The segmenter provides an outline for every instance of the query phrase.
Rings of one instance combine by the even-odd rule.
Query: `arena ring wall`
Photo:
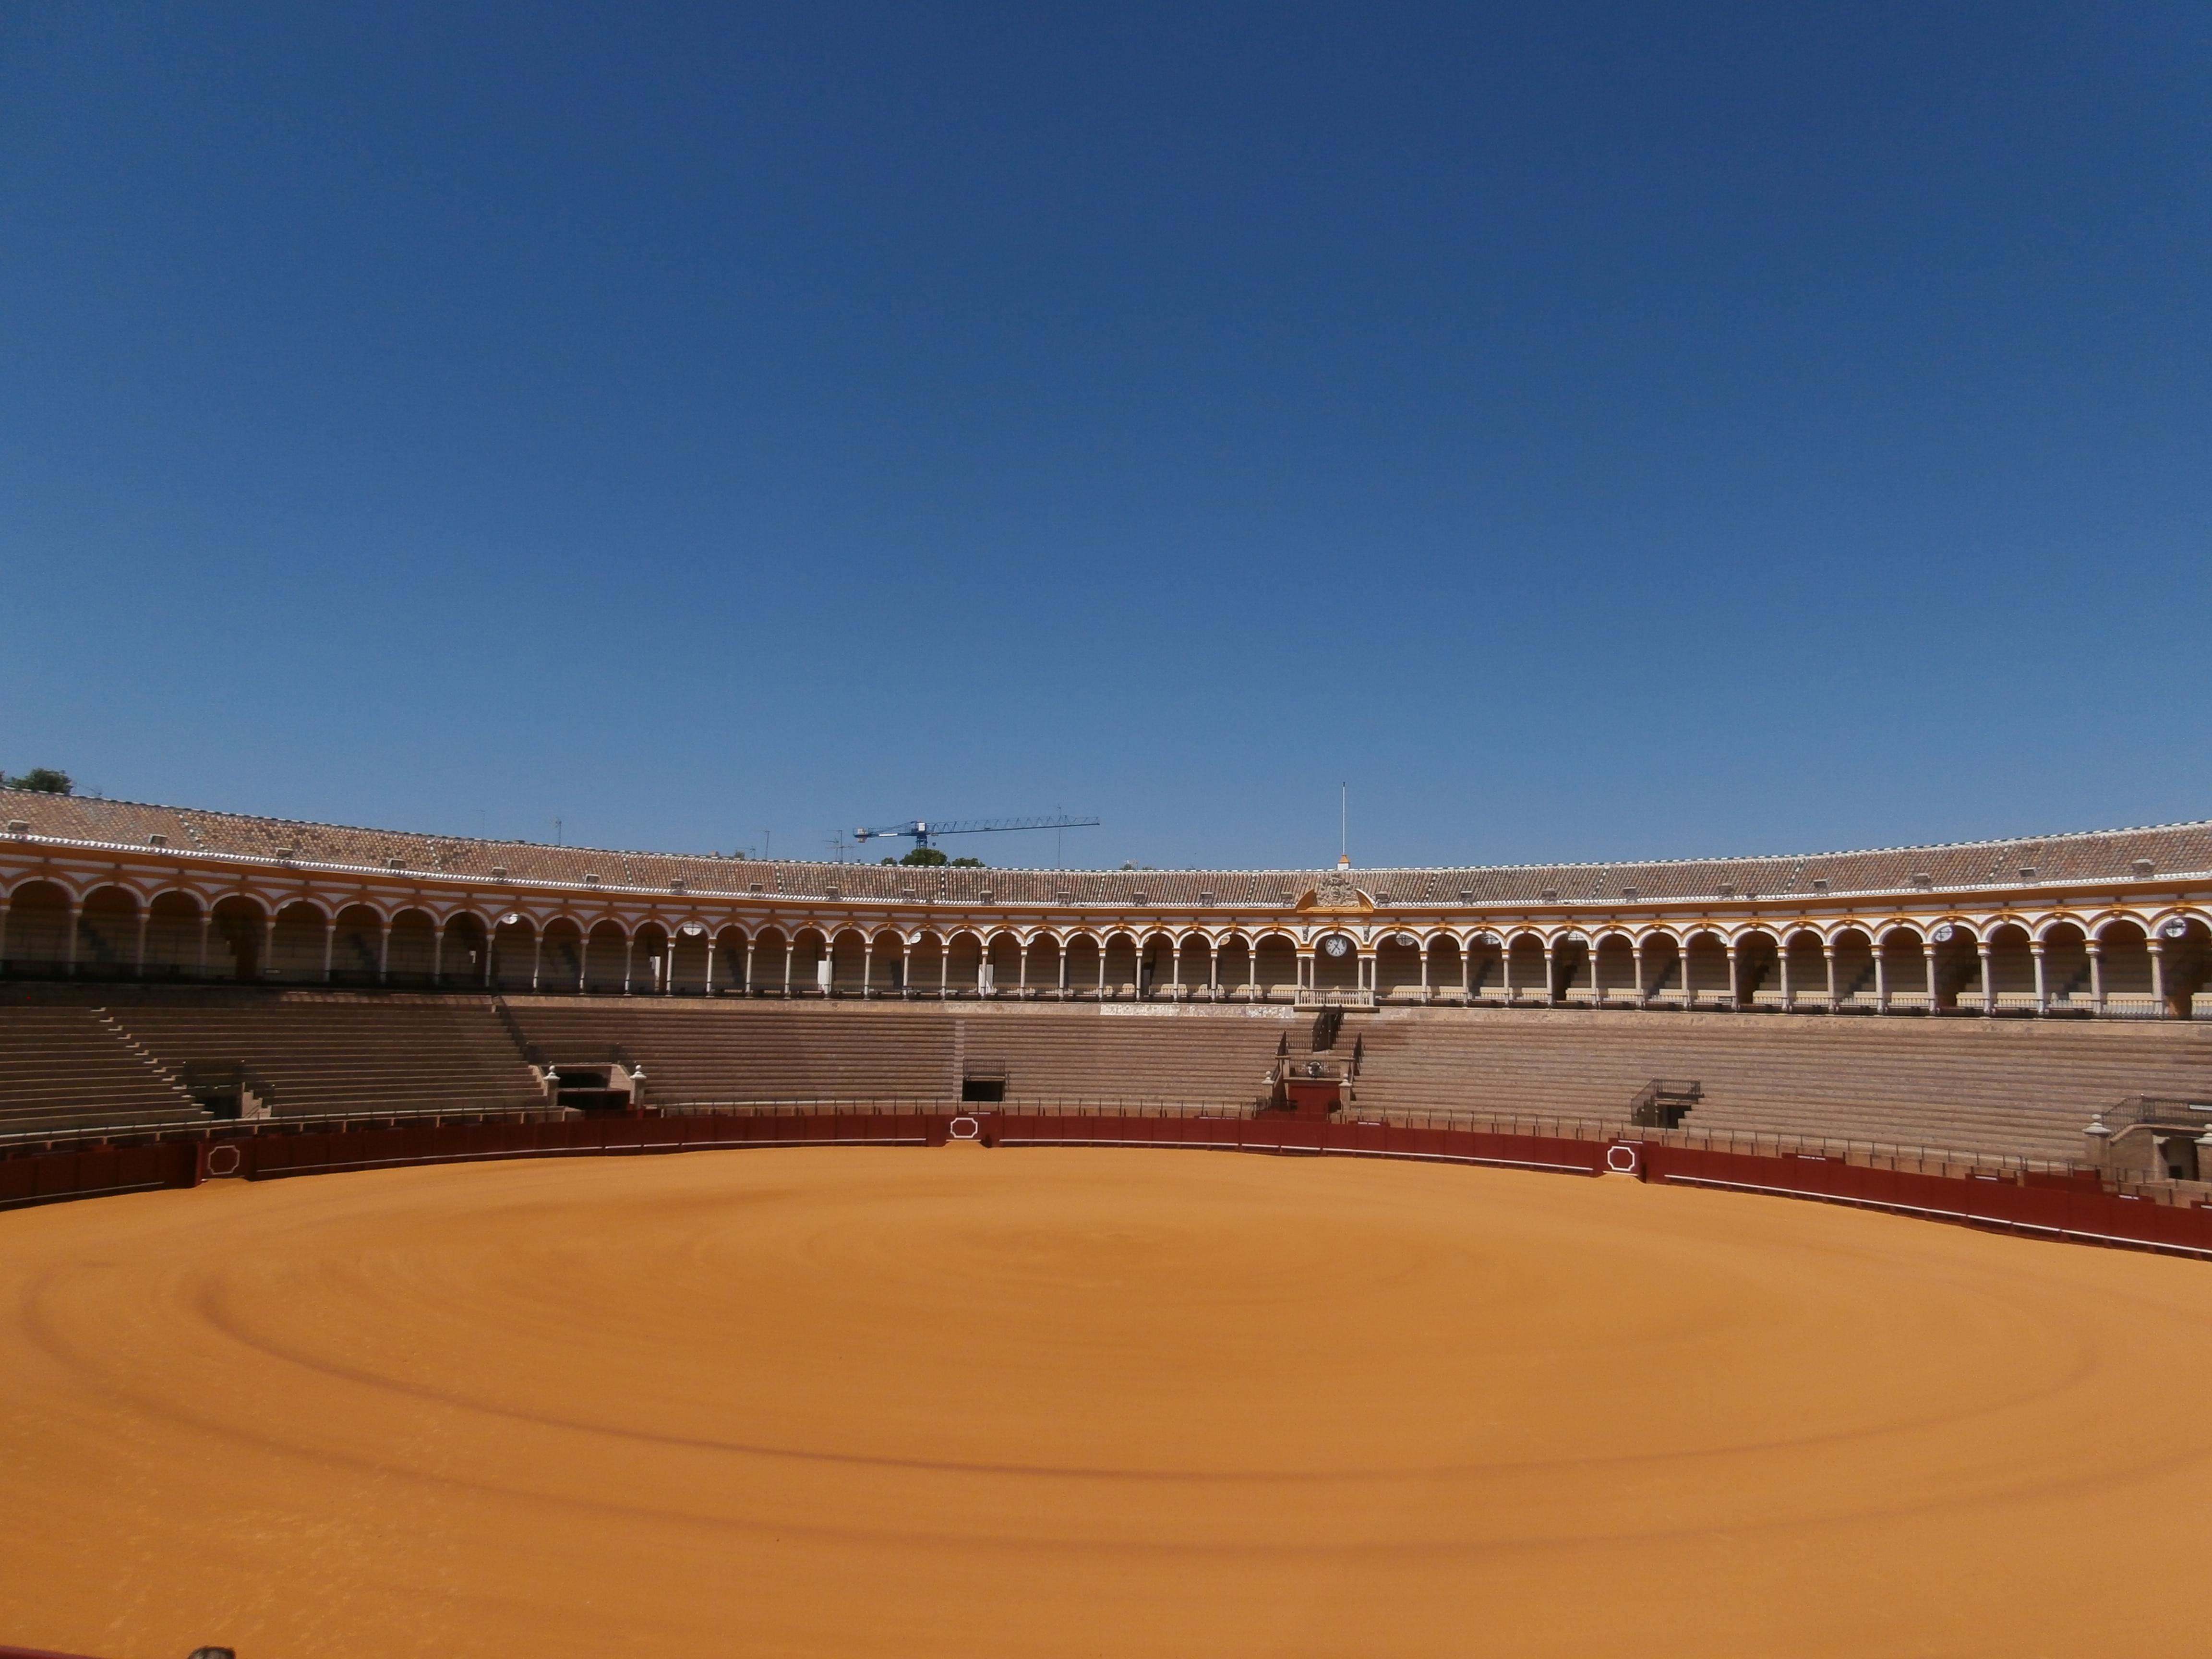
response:
[[[1547,1006],[2150,1019],[2212,1018],[2212,823],[1856,853],[1625,865],[1251,872],[1006,871],[762,861],[447,838],[4,790],[8,822],[0,841],[0,973],[19,977],[682,995]]]

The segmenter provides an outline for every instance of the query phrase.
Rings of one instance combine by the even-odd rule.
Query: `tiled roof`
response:
[[[1194,908],[1206,904],[1279,908],[1315,887],[1324,871],[1079,871],[963,868],[757,860],[706,854],[628,852],[368,829],[0,788],[6,819],[27,823],[31,835],[60,840],[143,845],[159,835],[170,848],[270,859],[284,848],[298,862],[431,871],[484,878],[576,884],[594,875],[603,886],[712,894],[746,893],[897,901],[908,896],[950,903]],[[1511,903],[1627,903],[1814,894],[1820,881],[1832,893],[1909,890],[1922,882],[1936,889],[2080,884],[2154,874],[2197,873],[2212,870],[2212,821],[1997,841],[1797,855],[1572,865],[1355,869],[1353,882],[1384,904],[1421,907]]]

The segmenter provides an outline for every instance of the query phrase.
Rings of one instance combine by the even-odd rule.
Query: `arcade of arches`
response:
[[[1277,927],[864,926],[829,916],[792,916],[717,926],[699,919],[455,910],[162,890],[146,896],[112,882],[74,892],[58,880],[21,880],[0,901],[0,970],[16,977],[460,988],[602,994],[1034,998],[1098,1000],[1358,1000],[1888,1012],[2083,1013],[2142,1018],[2212,1013],[2212,927],[2197,912],[1840,922],[1815,926],[1399,927],[1302,917]]]

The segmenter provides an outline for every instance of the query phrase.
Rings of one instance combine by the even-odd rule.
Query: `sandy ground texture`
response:
[[[2131,1655],[2202,1653],[2212,1266],[2010,1239],[1799,1202],[1463,1168],[1180,1152],[955,1149],[744,1152],[352,1174],[106,1200],[0,1215],[0,1639],[127,1659],[172,1659],[216,1640],[253,1659],[328,1656],[1308,1656]]]

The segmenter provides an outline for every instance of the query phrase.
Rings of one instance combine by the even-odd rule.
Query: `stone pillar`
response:
[[[533,951],[530,987],[533,993],[538,990],[542,964],[544,930],[541,926],[533,925]]]
[[[81,901],[72,899],[67,906],[67,921],[64,970],[65,975],[73,976],[76,973],[79,930],[83,907]]]
[[[204,978],[207,972],[213,921],[212,909],[210,906],[202,910],[199,920],[199,934],[197,970],[198,975]]]
[[[1885,1015],[1889,1011],[1889,989],[1887,981],[1887,968],[1885,941],[1876,940],[1874,948],[1874,962],[1875,975],[1876,1012]]]
[[[752,969],[755,943],[753,937],[748,934],[746,938],[743,963],[743,977],[740,988],[740,995],[750,996],[751,991],[753,976]]]
[[[1744,1005],[1741,973],[1740,948],[1737,943],[1732,940],[1725,947],[1728,966],[1729,1004],[1732,1009],[1740,1012]]]
[[[133,974],[135,977],[143,979],[145,972],[148,931],[150,920],[150,907],[140,907],[137,916]],[[0,901],[0,957],[4,957],[4,928],[5,909],[4,902]]]
[[[432,974],[432,982],[434,989],[443,983],[442,958],[449,919],[440,921],[434,930],[434,955]]]
[[[1992,948],[1989,940],[1984,939],[1977,940],[1977,949],[1981,981],[1984,1017],[1993,1017],[1996,1010],[1996,995],[1993,975]]]
[[[1923,948],[1928,1006],[1931,1014],[1937,1009],[1939,988],[1937,948],[1934,941],[1923,941]]]
[[[1512,939],[1507,936],[1501,948],[1501,992],[1504,1001],[1510,1006],[1514,998],[1511,963],[1512,951]]]
[[[1785,938],[1778,943],[1778,963],[1783,1009],[1787,1012],[1794,1008],[1794,994],[1790,969],[1790,941]]]
[[[2049,1005],[2046,977],[2045,945],[2044,941],[2039,939],[2031,941],[2030,948],[2033,963],[2036,1005],[2039,1014],[2048,1012]]]
[[[9,912],[9,902],[4,895],[0,895],[0,963],[4,963],[6,957],[6,936],[8,919]]]
[[[588,991],[588,961],[591,932],[586,931],[580,935],[579,963],[576,989],[580,995]]]
[[[2106,1011],[2106,992],[2103,977],[2101,940],[2092,937],[2086,941],[2085,947],[2090,967],[2093,1006],[2097,1014],[2103,1015]]]
[[[2147,948],[2149,957],[2151,975],[2153,1006],[2158,1018],[2165,1018],[2169,1012],[2166,999],[2162,942],[2153,935],[2147,941]]]
[[[1838,986],[1836,963],[1836,951],[1832,944],[1823,944],[1823,952],[1829,1012],[1834,1012],[1838,1005]]]
[[[389,918],[380,918],[380,928],[377,974],[379,985],[389,984],[388,959],[392,923]]]
[[[1638,937],[1632,940],[1632,969],[1636,985],[1636,1000],[1638,1006],[1648,1006],[1650,997],[1650,988],[1646,971],[1644,939]]]
[[[1030,941],[1024,940],[1020,945],[1019,969],[1020,977],[1018,989],[1020,995],[1025,999],[1026,995],[1031,945]]]
[[[715,958],[717,938],[710,930],[706,936],[705,994],[710,998],[716,994],[714,981]]]
[[[873,997],[872,969],[873,939],[872,936],[864,939],[864,951],[862,997],[865,1001]]]
[[[1462,970],[1462,994],[1463,1001],[1469,1004],[1473,1002],[1472,951],[1471,946],[1467,941],[1462,941],[1461,947]]]
[[[1547,1003],[1564,1000],[1556,989],[1555,945],[1548,939],[1542,944],[1545,963],[1544,1000]]]
[[[635,955],[635,933],[626,931],[622,989],[623,994],[626,996],[631,994],[634,977]]]
[[[1171,973],[1171,1000],[1180,1001],[1182,990],[1181,981],[1181,971],[1182,964],[1183,944],[1181,939],[1177,938],[1172,943]]]
[[[1422,1003],[1426,1004],[1432,1000],[1430,960],[1430,943],[1425,940],[1419,946],[1421,963],[1421,981],[1420,992]]]
[[[322,983],[329,984],[332,978],[336,925],[334,916],[325,915],[324,948],[320,977]]]

